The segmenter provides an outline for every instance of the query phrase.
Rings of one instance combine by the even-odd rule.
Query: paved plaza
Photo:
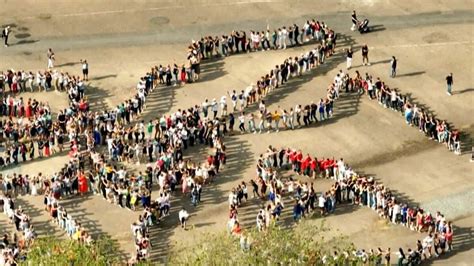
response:
[[[213,184],[203,187],[202,203],[194,208],[189,199],[180,195],[172,198],[170,217],[151,229],[152,259],[162,262],[173,246],[190,246],[205,239],[205,233],[225,230],[228,219],[228,193],[234,186],[255,177],[256,160],[269,146],[297,148],[320,157],[342,157],[353,168],[382,182],[406,202],[434,211],[440,210],[454,224],[455,244],[453,252],[431,263],[439,265],[472,265],[473,251],[474,200],[474,163],[470,162],[474,121],[473,43],[474,7],[470,0],[385,1],[381,0],[213,0],[170,0],[142,1],[111,0],[51,1],[5,0],[0,7],[0,25],[12,25],[8,48],[0,47],[0,69],[38,70],[47,68],[46,50],[51,47],[56,55],[55,68],[77,74],[82,73],[80,59],[87,59],[90,68],[86,94],[96,110],[110,109],[134,95],[137,80],[154,65],[185,62],[188,43],[205,35],[215,36],[235,30],[271,29],[316,18],[330,26],[338,35],[336,54],[320,67],[270,94],[265,101],[269,110],[317,101],[326,95],[326,89],[340,69],[346,70],[345,48],[351,47],[355,50],[349,74],[357,70],[363,75],[367,72],[384,81],[462,131],[462,155],[457,155],[406,124],[400,113],[387,110],[364,95],[343,94],[335,104],[333,118],[314,126],[265,134],[235,134],[225,138],[228,161]],[[143,116],[146,121],[174,112],[180,108],[200,104],[206,99],[219,99],[229,91],[244,89],[286,58],[300,55],[310,49],[311,44],[282,50],[247,53],[206,61],[201,64],[202,78],[197,82],[182,86],[160,87],[147,98],[147,107]],[[351,206],[325,218],[329,227],[346,236],[359,248],[409,248],[424,235],[384,222],[371,209]],[[67,199],[63,204],[93,235],[109,235],[116,243],[119,252],[125,262],[134,250],[130,226],[141,213],[113,206],[99,196],[92,195]],[[30,215],[39,236],[50,234],[66,237],[43,210],[43,196],[21,196],[17,201]],[[35,175],[39,171],[50,175],[69,160],[67,153],[1,170],[2,174],[17,173]],[[68,105],[67,95],[58,91],[25,93],[23,97],[48,101],[54,113]],[[239,211],[239,217],[248,226],[254,226],[255,217],[260,207],[258,199],[253,199]],[[351,29],[351,10],[357,10],[359,18],[368,18],[374,30],[364,35]],[[210,151],[202,145],[184,151],[185,157],[202,162]],[[182,230],[176,216],[183,205],[190,213],[189,230]],[[363,66],[360,48],[366,43],[370,51],[370,66]],[[453,72],[455,79],[452,96],[446,95],[446,76]],[[391,56],[398,57],[397,78],[389,78]],[[315,183],[316,191],[323,191],[331,185],[330,181],[318,179]],[[0,233],[10,228],[6,216],[0,214]],[[127,165],[129,171],[143,171],[145,166]],[[321,218],[314,218],[310,223],[319,224]]]

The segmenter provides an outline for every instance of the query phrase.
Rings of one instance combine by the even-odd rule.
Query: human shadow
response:
[[[158,86],[151,92],[150,92],[146,99],[146,106],[144,111],[139,119],[139,120],[143,120],[147,121],[158,118],[167,113],[171,111],[172,107],[177,103],[176,96],[176,90],[180,87],[176,86]]]
[[[201,71],[200,75],[199,82],[209,81],[217,79],[226,75],[228,73],[224,69],[225,60],[224,62],[225,57],[221,57],[211,60],[205,60],[201,62],[200,67]]]
[[[97,76],[90,79],[91,80],[96,80],[94,81],[101,80],[109,78],[113,78],[117,77],[117,74],[109,74],[107,75]]]
[[[14,37],[17,39],[23,39],[27,38],[31,36],[31,34],[27,33],[17,33],[19,34],[15,34]]]
[[[383,64],[388,63],[392,60],[388,59],[386,60],[381,60],[374,62],[370,62],[370,66],[371,66],[379,64]],[[352,69],[364,67],[369,67],[369,66],[359,65],[357,66],[350,67],[352,68]]]
[[[385,26],[381,24],[375,24],[377,25],[372,25],[370,26],[369,24],[369,33],[371,32],[375,32],[382,31],[386,30]]]
[[[461,132],[460,133],[461,147],[460,147],[462,156],[463,155],[465,154],[469,154],[473,152],[472,148],[473,146],[473,142],[472,135],[467,132],[463,131]],[[473,127],[471,125],[471,129],[470,131],[472,132]]]
[[[380,60],[375,62],[371,62],[371,65],[383,64],[388,63],[392,60],[391,59],[387,59],[385,60]]]
[[[21,40],[17,42],[13,45],[21,45],[35,43],[40,41],[38,40]]]
[[[36,154],[34,155],[37,156],[33,159],[31,159],[24,161],[19,161],[17,165],[13,163],[3,167],[0,167],[1,170],[8,170],[21,167],[32,163],[36,163],[43,162],[50,159],[55,157],[67,155],[69,151],[68,145],[65,145],[64,150],[61,152],[57,151],[53,152],[50,156],[46,156],[40,157]],[[37,151],[37,144],[34,144],[36,148]]]
[[[468,88],[461,90],[457,91],[453,91],[453,95],[463,94],[466,93],[470,93],[474,92],[474,88]]]
[[[97,88],[99,87],[91,86],[90,84],[86,86],[85,97],[86,97],[88,102],[89,102],[89,107],[90,111],[94,112],[98,112],[110,109],[112,106],[108,106],[107,99],[112,96],[108,93],[108,91]]]
[[[405,73],[403,74],[395,76],[397,77],[407,77],[421,75],[427,72],[425,71],[418,71],[416,72]]]
[[[82,63],[80,62],[67,62],[65,63],[56,65],[56,67],[61,67],[72,66],[77,65]]]

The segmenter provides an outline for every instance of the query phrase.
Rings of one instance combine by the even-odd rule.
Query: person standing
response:
[[[393,79],[396,75],[397,61],[397,60],[394,55],[393,57],[392,55],[391,63],[390,61],[391,67],[391,75],[390,75]]]
[[[2,37],[4,40],[4,46],[6,47],[10,46],[8,44],[8,39],[10,32],[10,26],[6,26],[2,31]]]
[[[288,29],[287,31],[286,27],[283,27],[281,31],[281,49],[286,49],[286,42],[288,35]]]
[[[351,30],[354,31],[356,30],[358,25],[358,21],[357,17],[356,12],[354,9],[351,16],[352,25]]]
[[[83,80],[88,81],[88,73],[89,71],[88,64],[87,60],[83,60],[81,59],[80,61],[82,65]]]
[[[55,55],[51,48],[49,48],[47,53],[48,63],[48,69],[50,69],[54,68],[54,65]]]
[[[240,116],[239,117],[239,128],[241,132],[241,133],[245,133],[246,129],[245,131],[245,112],[242,112]]]
[[[446,78],[447,87],[447,91],[446,93],[451,96],[452,94],[452,86],[454,81],[453,79],[453,75],[451,72]]]
[[[186,222],[189,216],[188,212],[184,209],[186,208],[182,208],[179,212],[178,214],[181,227],[186,230]]]
[[[362,47],[362,59],[363,65],[370,65],[369,58],[368,59],[368,54],[369,50],[367,44],[364,44]]]
[[[352,64],[352,60],[353,52],[351,48],[350,48],[348,49],[347,49],[346,53],[347,67],[348,71],[350,69]]]

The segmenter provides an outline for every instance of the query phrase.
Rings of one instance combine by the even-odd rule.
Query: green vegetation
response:
[[[23,262],[22,265],[36,265],[40,266],[59,265],[106,265],[117,264],[120,262],[118,258],[114,256],[113,243],[109,238],[101,238],[94,242],[90,247],[73,240],[59,240],[52,237],[48,237],[46,238],[38,238],[29,249],[26,262]]]
[[[361,259],[353,255],[355,248],[345,237],[337,236],[328,240],[323,237],[328,230],[323,224],[318,227],[308,225],[304,221],[293,229],[288,229],[277,226],[272,226],[264,232],[258,232],[254,230],[249,230],[244,233],[242,237],[230,235],[226,232],[210,235],[204,238],[207,240],[193,248],[186,248],[176,249],[170,257],[170,265],[319,265],[323,264],[323,260],[330,265],[342,265],[346,264],[355,265],[362,264]]]

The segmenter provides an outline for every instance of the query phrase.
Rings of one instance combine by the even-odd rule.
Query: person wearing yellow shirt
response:
[[[281,116],[277,110],[276,109],[272,116],[272,119],[275,123],[275,128],[276,132],[279,132],[279,122],[281,118]]]

